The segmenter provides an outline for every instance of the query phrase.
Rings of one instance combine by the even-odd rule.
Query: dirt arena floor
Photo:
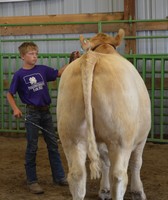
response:
[[[68,187],[54,186],[52,183],[50,168],[47,153],[46,146],[44,142],[42,137],[39,138],[39,147],[37,157],[37,169],[39,180],[39,182],[45,191],[45,193],[40,195],[31,194],[28,190],[26,184],[25,178],[24,163],[24,155],[26,143],[24,136],[17,138],[13,137],[0,136],[0,200],[68,200],[72,199],[69,191]],[[147,143],[144,150],[143,161],[143,166],[141,172],[141,176],[143,181],[144,187],[148,200],[168,200],[168,144],[159,144]],[[89,200],[98,199],[97,194],[99,186],[99,180],[91,181],[88,176],[87,187],[87,191],[86,195],[85,200]],[[60,144],[59,146],[61,155],[65,170],[67,173],[67,165],[66,160]],[[125,197],[126,200],[130,200],[129,189],[129,184]]]

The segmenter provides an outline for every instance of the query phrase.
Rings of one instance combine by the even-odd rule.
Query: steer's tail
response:
[[[95,65],[97,61],[97,58],[95,53],[91,51],[88,51],[85,55],[85,59],[83,59],[83,61],[81,65],[82,79],[83,93],[84,97],[85,111],[85,115],[87,123],[87,127],[88,147],[88,156],[91,162],[90,166],[91,174],[91,178],[95,178],[95,179],[100,177],[100,157],[97,146],[94,132],[93,123],[93,114],[91,100],[92,91],[93,73]]]

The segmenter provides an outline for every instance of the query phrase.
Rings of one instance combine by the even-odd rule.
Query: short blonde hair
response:
[[[33,42],[25,42],[21,44],[18,48],[19,51],[21,56],[25,55],[28,51],[34,50],[38,51],[38,46]]]

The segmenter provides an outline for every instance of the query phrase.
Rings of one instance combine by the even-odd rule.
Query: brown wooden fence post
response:
[[[124,0],[124,20],[134,20],[135,18],[135,0]],[[136,53],[136,40],[134,39],[128,39],[126,40],[125,49],[125,53],[128,54],[132,53]],[[128,23],[125,27],[126,27],[126,31],[125,29],[126,36],[136,36],[136,23],[130,23],[132,22]]]

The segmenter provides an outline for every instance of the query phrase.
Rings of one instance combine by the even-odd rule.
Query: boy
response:
[[[27,183],[30,191],[35,194],[45,193],[41,187],[38,183],[36,172],[36,154],[38,147],[38,126],[42,126],[43,129],[42,132],[44,139],[47,145],[48,153],[52,174],[53,183],[63,186],[67,186],[68,184],[66,180],[64,170],[62,165],[58,148],[56,136],[52,120],[52,116],[49,110],[49,106],[51,102],[47,85],[47,82],[56,80],[57,77],[60,77],[65,67],[62,67],[59,71],[43,65],[36,65],[38,57],[38,46],[32,42],[24,42],[19,48],[20,55],[23,62],[23,67],[16,72],[15,73],[11,83],[10,88],[7,94],[7,99],[13,111],[14,117],[19,118],[23,116],[22,112],[16,104],[14,97],[14,95],[18,92],[20,98],[23,103],[26,104],[25,123],[26,130],[27,146],[25,156],[25,167],[27,179]]]

